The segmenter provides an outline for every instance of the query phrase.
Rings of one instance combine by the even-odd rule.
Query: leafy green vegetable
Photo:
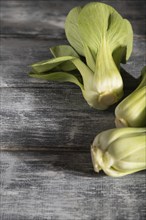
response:
[[[102,132],[96,136],[91,147],[91,152],[92,160],[95,172],[100,172],[98,171],[103,170],[107,175],[115,177],[118,177],[126,175],[146,169],[146,128],[115,128],[117,129],[112,129]]]
[[[71,78],[72,70],[77,69],[81,75],[82,79],[82,87],[81,82],[76,84],[80,86],[83,95],[88,104],[93,107],[99,109],[106,109],[111,105],[118,101],[123,96],[123,82],[120,73],[120,63],[125,63],[130,56],[132,50],[133,38],[133,34],[131,25],[127,20],[122,18],[120,14],[112,7],[102,3],[97,3],[93,2],[88,4],[83,7],[76,7],[71,10],[66,18],[65,27],[65,32],[68,40],[71,45],[72,46],[66,45],[57,46],[51,49],[54,58],[49,60],[37,63],[32,65],[32,70],[30,76],[49,80],[53,80],[53,75],[54,76],[54,80],[64,82],[62,81],[75,82]],[[76,83],[80,79],[73,75],[73,78],[76,78]],[[51,74],[55,72],[55,75]],[[43,77],[40,77],[41,73]],[[62,73],[65,72],[65,75]]]
[[[142,78],[141,82],[135,91],[134,91],[121,102],[118,105],[115,110],[116,119],[115,120],[116,127],[146,127],[146,65],[142,70]]]

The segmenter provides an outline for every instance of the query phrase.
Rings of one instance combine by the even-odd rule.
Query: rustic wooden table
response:
[[[1,169],[1,187],[0,214],[1,220],[104,220],[142,220],[146,219],[146,201],[145,197],[146,185],[146,174],[144,171],[120,178],[112,178],[105,175],[101,172],[98,176],[93,170],[90,155],[90,145],[95,135],[101,131],[114,127],[114,107],[106,111],[98,111],[90,108],[83,99],[80,90],[74,85],[68,83],[64,84],[60,84],[33,79],[26,76],[29,69],[28,65],[37,61],[49,58],[51,55],[48,48],[52,46],[66,43],[64,31],[64,23],[65,17],[71,8],[78,5],[82,5],[90,1],[84,0],[1,0],[1,81],[1,132],[0,143],[1,151],[0,155]],[[145,19],[145,1],[141,0],[108,0],[103,2],[107,3],[115,7],[122,15],[130,20],[133,26],[134,32],[134,48],[133,53],[129,61],[125,67],[130,73],[136,77],[140,76],[140,70],[144,65],[146,56],[145,52],[146,46],[145,36],[146,32]],[[126,88],[129,89],[133,85],[127,81]]]

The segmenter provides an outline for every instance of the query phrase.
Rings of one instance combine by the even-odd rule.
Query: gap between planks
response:
[[[58,39],[58,41],[62,40],[66,40],[65,34],[63,38],[63,36],[57,37],[58,36],[53,37],[48,35],[49,34],[25,34],[27,35],[23,34],[17,34],[19,33],[15,34],[16,33],[6,34],[4,33],[0,35],[1,40],[3,37],[3,39],[8,38],[12,38],[27,39],[32,39],[49,40],[53,41],[53,40],[57,41]],[[139,35],[144,37],[146,35]]]
[[[26,148],[28,147],[26,147],[22,149],[21,147],[21,149],[18,147],[0,147],[0,152],[18,152],[16,151],[21,152],[38,152],[36,151],[43,152],[52,152],[52,153],[57,151],[59,153],[71,152],[72,154],[72,152],[75,153],[89,153],[90,149],[90,148],[89,146],[89,150],[85,149],[83,150],[79,148],[74,149],[70,148],[69,149],[60,147],[61,148],[57,147],[59,148],[52,148],[42,147],[44,148],[38,147],[37,148],[31,147]]]

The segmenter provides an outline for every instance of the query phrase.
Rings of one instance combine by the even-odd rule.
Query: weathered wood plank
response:
[[[66,44],[68,42],[65,40],[55,40],[57,39],[52,40],[28,39],[20,39],[18,38],[14,39],[2,38],[1,41],[1,65],[0,86],[3,87],[50,87],[52,84],[49,82],[30,78],[27,74],[30,70],[29,65],[35,62],[48,59],[52,56],[49,50],[49,47],[62,44]],[[134,48],[131,57],[128,62],[124,67],[130,74],[136,77],[140,75],[140,69],[144,66],[145,62],[145,50],[144,50],[146,42],[145,38],[141,36],[134,36]],[[126,80],[125,87],[131,87],[133,82]],[[55,88],[63,85],[59,85],[54,84]],[[67,84],[63,86],[66,88]]]
[[[72,153],[66,152],[58,153],[44,152],[46,153],[34,152],[2,152],[1,155],[1,202],[0,211],[2,220],[30,220],[34,219],[41,220],[53,219],[58,220],[88,220],[94,219],[111,220],[115,219],[130,220],[144,220],[146,216],[145,203],[144,195],[146,190],[145,179],[145,172],[141,172],[121,178],[115,178],[108,177],[101,173],[98,175],[93,172],[90,156],[90,153]]]
[[[1,33],[4,35],[17,35],[22,36],[33,35],[31,36],[45,35],[42,37],[51,38],[64,38],[64,24],[65,18],[68,12],[74,7],[79,5],[83,5],[92,1],[86,0],[63,1],[58,0],[52,1],[46,1],[40,0],[42,1],[36,0],[38,1],[30,0],[32,1],[24,0],[10,0],[8,1],[2,0],[1,6],[2,6],[1,13],[2,11],[1,20]],[[106,3],[112,6],[122,14],[125,18],[129,19],[132,24],[135,34],[146,34],[145,23],[145,1],[143,0],[136,1],[118,0],[117,1],[111,0],[107,0],[103,1],[99,1]]]
[[[41,60],[45,60],[51,58],[52,56],[49,50],[50,47],[61,44],[65,44],[68,42],[64,40],[51,40],[29,39],[18,39],[20,38],[14,39],[2,38],[1,41],[1,78],[0,83],[1,81],[1,87],[37,87],[42,85],[43,86],[49,86],[47,82],[30,78],[27,73],[32,69],[28,66],[35,62],[37,62]]]
[[[61,88],[55,89],[51,88],[45,89],[34,88],[30,89],[24,88],[13,88],[1,89],[1,136],[0,145],[1,149],[30,149],[28,148],[41,149],[45,148],[60,149],[65,148],[66,150],[75,149],[79,149],[84,150],[88,149],[96,133],[109,128],[114,127],[114,121],[113,108],[106,111],[100,111],[92,109],[89,107],[83,98],[80,91],[76,86],[74,89],[70,88]]]

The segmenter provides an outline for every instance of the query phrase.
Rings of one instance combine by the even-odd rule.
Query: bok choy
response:
[[[118,104],[115,110],[115,114],[116,118],[115,121],[116,127],[146,127],[146,66],[142,69],[141,74],[141,81],[138,87],[128,96]]]
[[[91,147],[91,153],[93,165],[95,172],[100,172],[98,171],[103,170],[107,175],[115,177],[118,177],[126,175],[146,169],[146,128],[115,128],[117,129],[112,129],[105,131],[102,132],[96,136]]]
[[[93,2],[81,7],[76,7],[71,10],[68,15],[65,22],[65,31],[67,39],[71,45],[62,45],[50,48],[54,58],[31,65],[32,69],[30,76],[42,79],[63,82],[72,82],[79,86],[85,99],[89,105],[97,109],[106,109],[111,105],[118,101],[123,96],[123,82],[120,73],[120,63],[124,63],[127,61],[131,54],[133,42],[133,33],[132,28],[128,20],[122,18],[122,16],[112,7],[103,3]],[[74,69],[79,72],[80,76],[74,74]]]

